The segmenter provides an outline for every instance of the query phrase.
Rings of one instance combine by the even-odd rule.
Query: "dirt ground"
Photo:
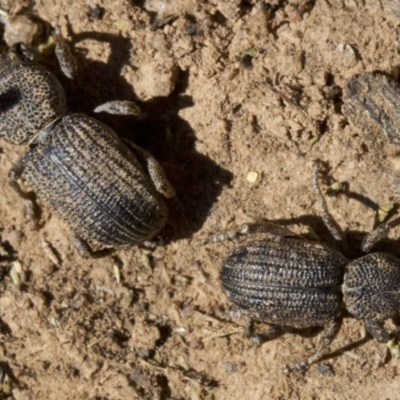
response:
[[[360,256],[359,245],[364,235],[372,229],[378,205],[399,202],[392,185],[393,172],[388,166],[381,131],[367,137],[361,128],[351,125],[342,112],[342,91],[352,74],[376,70],[399,76],[400,5],[394,0],[255,1],[194,1],[36,0],[34,4],[2,1],[2,8],[33,13],[54,27],[59,26],[79,62],[79,76],[72,82],[61,76],[52,56],[48,56],[48,68],[58,75],[67,93],[70,109],[93,115],[92,110],[105,101],[116,99],[135,100],[143,110],[143,118],[96,116],[150,152],[160,161],[178,194],[170,203],[170,221],[160,235],[165,244],[152,252],[136,247],[118,250],[113,256],[92,260],[82,259],[72,244],[68,227],[38,199],[41,212],[39,229],[34,229],[25,211],[24,202],[10,186],[7,173],[26,149],[0,141],[0,234],[4,246],[0,303],[0,366],[13,383],[13,399],[280,399],[400,399],[399,360],[389,358],[386,347],[367,337],[362,322],[347,318],[327,357],[304,374],[282,375],[281,368],[313,353],[319,337],[314,329],[301,334],[286,334],[255,349],[242,335],[244,320],[236,317],[219,284],[218,274],[222,261],[235,243],[201,245],[199,241],[211,233],[251,221],[264,219],[281,223],[302,234],[312,229],[323,240],[333,243],[321,221],[310,182],[312,161],[320,158],[329,166],[324,185],[342,181],[347,190],[327,200],[333,215],[346,232],[353,257]],[[397,238],[400,232],[397,228],[378,248],[400,255]],[[19,260],[21,285],[10,278],[10,261]],[[48,247],[55,249],[52,259]]]

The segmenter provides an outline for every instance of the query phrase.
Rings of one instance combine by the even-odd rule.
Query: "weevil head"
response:
[[[35,53],[30,47],[22,44],[16,44],[10,48],[9,52],[0,57],[0,136],[10,143],[17,144],[23,144],[31,142],[39,133],[50,126],[62,116],[67,110],[64,90],[56,77],[36,62]]]

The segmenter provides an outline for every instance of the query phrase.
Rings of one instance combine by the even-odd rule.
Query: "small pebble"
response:
[[[257,182],[259,175],[258,173],[254,171],[250,171],[247,175],[247,177],[246,178],[249,183],[253,183]]]

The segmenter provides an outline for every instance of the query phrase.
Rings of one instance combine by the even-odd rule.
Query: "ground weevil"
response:
[[[10,48],[9,52],[0,58],[0,137],[12,144],[29,144],[29,149],[10,171],[11,182],[18,192],[28,200],[29,196],[18,183],[20,178],[53,210],[70,226],[79,252],[85,257],[101,255],[106,248],[146,242],[161,230],[167,220],[167,208],[161,196],[172,197],[174,192],[157,161],[144,150],[133,144],[125,145],[110,128],[99,121],[83,114],[68,112],[64,90],[56,77],[37,62],[34,51],[26,45],[16,44]],[[68,76],[73,76],[75,67],[67,45],[57,32],[54,36],[56,44],[56,54],[63,72]],[[114,101],[98,107],[95,112],[107,111],[113,114],[134,114],[138,109],[132,102]],[[92,245],[98,250],[93,252]]]
[[[292,367],[286,366],[282,371],[287,374],[293,370],[305,371],[309,366],[322,358],[340,329],[345,306],[354,317],[364,320],[367,330],[380,342],[393,346],[392,339],[400,333],[400,327],[390,334],[383,326],[386,320],[400,316],[400,261],[389,253],[378,252],[369,254],[350,262],[340,253],[324,244],[307,240],[280,226],[269,223],[264,224],[244,225],[238,230],[234,230],[214,235],[203,241],[203,243],[213,243],[250,234],[264,236],[258,240],[248,238],[243,246],[235,248],[224,261],[220,274],[220,281],[229,299],[241,309],[248,318],[245,333],[256,345],[296,328],[321,327],[325,328],[321,342],[315,353]],[[318,163],[314,163],[313,185],[323,212],[324,223],[336,240],[342,243],[342,232],[330,215],[318,181]],[[362,244],[362,250],[367,251],[388,233],[392,223],[383,223],[365,238]],[[270,329],[263,334],[253,335],[253,320],[262,320],[270,325]],[[393,355],[399,349],[392,347]]]

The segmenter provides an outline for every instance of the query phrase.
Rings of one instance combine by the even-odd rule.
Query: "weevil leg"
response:
[[[381,223],[375,230],[367,235],[364,239],[361,246],[363,251],[366,252],[370,251],[379,241],[387,237],[391,229],[396,226],[400,223],[400,217],[396,217],[390,221]]]
[[[128,140],[123,140],[134,152],[139,153],[140,158],[145,162],[149,175],[157,191],[167,198],[171,198],[175,196],[175,191],[169,182],[161,166],[151,154]]]
[[[391,227],[389,223],[384,222],[379,225],[375,230],[367,235],[363,240],[361,246],[362,251],[367,252],[368,252],[381,240],[385,238],[386,238],[390,231]]]
[[[93,256],[93,252],[87,242],[82,239],[78,236],[74,234],[73,236],[72,234],[72,240],[74,244],[80,255],[84,258],[90,258]]]
[[[223,241],[236,239],[242,236],[254,234],[267,234],[272,236],[283,237],[291,237],[298,238],[298,235],[283,227],[279,225],[273,223],[267,222],[263,222],[265,223],[244,224],[239,227],[235,229],[225,231],[212,235],[206,239],[201,240],[202,244],[222,242]]]
[[[33,229],[39,228],[37,222],[38,218],[36,210],[36,206],[35,202],[32,198],[33,194],[29,192],[25,192],[21,187],[18,181],[22,177],[26,163],[32,155],[29,151],[13,166],[9,173],[9,179],[11,185],[16,191],[25,201],[26,213],[28,217],[32,222]]]
[[[329,212],[325,198],[320,188],[319,183],[319,176],[318,178],[319,170],[319,162],[315,161],[313,165],[312,184],[316,194],[319,203],[322,209],[322,219],[325,225],[333,237],[339,242],[343,242],[343,236],[340,228],[333,218]]]
[[[322,337],[320,345],[315,354],[305,359],[299,363],[291,367],[285,366],[282,370],[283,373],[288,374],[295,370],[303,372],[307,370],[309,366],[318,361],[325,355],[330,345],[336,336],[340,329],[342,322],[342,318],[332,320],[326,328]]]
[[[80,255],[84,258],[100,258],[106,256],[110,254],[115,250],[113,249],[104,249],[96,251],[93,251],[87,242],[78,235],[77,234],[73,234],[72,236],[72,240],[74,244]]]
[[[71,51],[70,47],[65,40],[61,35],[59,28],[56,28],[52,37],[55,43],[55,53],[59,63],[61,69],[65,76],[67,76],[70,80],[76,77],[78,67],[77,62]]]
[[[254,334],[254,323],[253,319],[249,318],[246,323],[246,326],[244,332],[244,336],[250,339],[253,345],[258,346],[265,342],[273,339],[291,330],[289,327],[278,325],[270,325],[270,328],[265,332],[261,334]]]
[[[391,335],[390,334],[384,327],[384,322],[380,321],[372,320],[367,320],[369,319],[365,320],[365,326],[368,331],[378,342],[383,343],[387,343],[391,339]]]
[[[141,111],[140,107],[136,105],[133,101],[113,100],[97,106],[94,110],[95,113],[106,112],[110,114],[117,115],[128,115],[137,116],[141,115]]]
[[[243,334],[246,338],[247,338],[251,337],[254,333],[254,322],[253,318],[249,317],[246,319],[246,323],[245,328]]]
[[[396,339],[397,339],[400,334],[400,327],[397,327],[393,332],[389,333],[384,327],[384,321],[369,320],[365,320],[365,326],[369,333],[377,340],[381,343],[385,343],[387,346],[393,358],[399,358],[400,348],[399,350],[399,345]]]
[[[32,61],[36,60],[37,56],[37,52],[36,49],[29,45],[24,43],[17,43],[10,48],[9,55],[10,58],[16,57],[21,58],[21,56],[24,61]]]

